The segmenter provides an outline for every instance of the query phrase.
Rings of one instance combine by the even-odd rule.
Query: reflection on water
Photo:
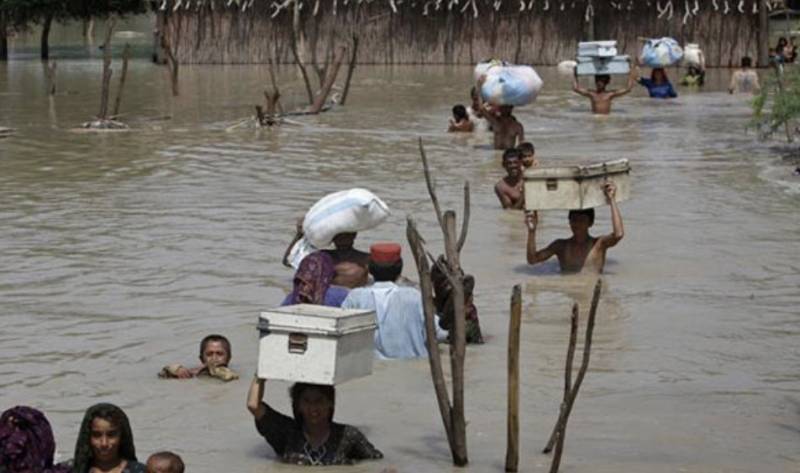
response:
[[[19,130],[0,141],[0,311],[0,407],[30,402],[44,409],[54,423],[62,459],[69,455],[83,408],[99,400],[115,401],[129,410],[141,454],[172,448],[183,455],[192,471],[292,471],[269,460],[273,453],[258,437],[243,403],[249,376],[255,366],[257,312],[279,303],[292,278],[279,262],[298,216],[323,193],[358,185],[382,195],[394,211],[386,225],[358,237],[360,248],[380,240],[403,240],[406,215],[414,215],[434,251],[441,244],[421,175],[415,139],[424,137],[444,206],[460,208],[462,182],[469,179],[473,190],[473,218],[463,264],[477,278],[476,299],[489,343],[469,350],[467,364],[470,471],[501,471],[505,441],[505,365],[508,303],[512,284],[523,283],[525,311],[522,332],[522,463],[526,470],[544,470],[550,458],[539,454],[557,413],[571,304],[578,300],[584,317],[594,279],[559,275],[554,264],[533,270],[525,265],[525,229],[521,213],[500,210],[491,187],[502,174],[497,153],[485,147],[488,135],[452,136],[444,133],[452,104],[468,102],[470,68],[358,67],[349,106],[277,129],[224,131],[253,110],[268,76],[263,66],[182,67],[180,97],[170,97],[166,71],[140,58],[132,63],[121,110],[135,131],[122,134],[77,134],[69,130],[92,116],[98,107],[99,61],[79,59],[59,61],[59,94],[51,101],[46,95],[42,66],[36,61],[17,60],[0,66],[0,125]],[[744,130],[749,111],[746,100],[723,93],[726,74],[712,70],[704,93],[683,92],[674,103],[651,102],[640,90],[616,102],[612,116],[600,119],[588,114],[589,102],[568,92],[567,81],[544,69],[547,88],[537,105],[516,111],[544,163],[629,158],[634,172],[634,198],[621,206],[627,237],[609,253],[590,371],[571,421],[565,464],[570,471],[786,471],[797,467],[800,387],[797,314],[800,255],[797,186],[775,157]],[[450,471],[426,360],[377,364],[374,376],[341,386],[336,419],[359,425],[385,454],[387,460],[350,469],[367,473],[394,463],[402,472]],[[198,340],[208,332],[225,332],[234,342],[234,367],[246,375],[235,383],[157,381],[155,374],[166,362],[195,360]],[[544,212],[539,236],[542,244],[568,233],[565,212]],[[279,71],[288,109],[302,103],[303,92],[292,70]],[[268,400],[289,411],[285,383],[268,383]],[[599,209],[595,233],[610,231],[608,211]],[[761,456],[750,455],[756,438]]]

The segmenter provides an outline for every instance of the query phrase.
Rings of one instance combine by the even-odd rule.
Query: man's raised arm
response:
[[[609,182],[604,186],[604,191],[609,203],[611,209],[612,229],[613,227],[612,233],[604,236],[600,238],[602,244],[604,248],[609,248],[615,246],[624,236],[624,229],[621,215],[615,199],[616,191],[616,186],[613,182]]]

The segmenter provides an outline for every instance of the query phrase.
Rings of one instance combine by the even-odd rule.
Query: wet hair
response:
[[[520,148],[509,148],[504,151],[502,158],[502,159],[505,163],[506,160],[513,159],[521,159],[521,153],[522,155]]]
[[[593,225],[595,218],[595,211],[592,207],[587,209],[570,210],[568,214],[568,219],[571,220],[576,217],[583,216],[587,216],[589,220],[589,225]]]
[[[184,463],[181,457],[173,452],[167,451],[161,451],[151,455],[148,459],[148,463],[152,460],[160,460],[169,462],[168,473],[184,473],[185,469]]]
[[[369,271],[376,282],[381,282],[388,281],[392,282],[397,280],[402,273],[403,265],[402,259],[395,262],[387,264],[385,263],[376,263],[372,261],[369,262]]]
[[[75,446],[73,469],[74,473],[88,473],[92,466],[94,459],[91,444],[91,434],[93,421],[98,418],[108,421],[119,429],[120,435],[119,457],[130,462],[138,461],[136,456],[133,435],[128,418],[122,409],[112,404],[106,403],[99,403],[88,408],[82,421]]]
[[[748,56],[744,56],[746,57],[742,57],[741,62],[741,67],[746,68],[747,68],[751,67],[752,63],[752,59]]]
[[[200,344],[200,355],[201,361],[203,357],[205,349],[208,344],[212,342],[220,342],[224,347],[227,353],[229,362],[232,357],[231,344],[227,338],[222,335],[216,334],[212,334],[203,338]]]
[[[535,154],[535,149],[534,145],[530,142],[524,142],[520,144],[519,145],[517,149],[518,149],[521,155],[530,154]]]
[[[298,382],[290,387],[289,391],[294,419],[297,425],[302,428],[304,422],[301,414],[299,410],[299,405],[300,399],[305,391],[309,389],[316,389],[325,397],[330,401],[332,406],[329,421],[332,421],[334,413],[335,401],[335,387],[330,385],[323,385]]]
[[[466,109],[463,105],[459,104],[457,105],[456,105],[452,108],[452,112],[455,118],[460,121],[466,119],[467,119],[467,113]]]
[[[597,74],[599,75],[595,75],[595,81],[603,81],[607,83],[610,82],[611,78],[610,75],[606,74]]]

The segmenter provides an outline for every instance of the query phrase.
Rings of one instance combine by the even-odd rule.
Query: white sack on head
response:
[[[370,229],[382,223],[390,214],[388,206],[374,194],[366,189],[355,188],[349,190],[332,193],[322,198],[309,209],[303,221],[303,228],[305,239],[316,248],[325,248],[329,246],[336,235],[342,233],[358,232]]]
[[[681,60],[683,56],[683,51],[677,41],[668,37],[657,39],[648,39],[643,46],[640,58],[640,62],[648,67],[657,68],[667,67],[678,64]]]
[[[531,66],[502,66],[490,67],[486,74],[486,79],[480,91],[484,100],[493,105],[505,105],[520,106],[532,103],[536,98],[543,85],[543,81]]]

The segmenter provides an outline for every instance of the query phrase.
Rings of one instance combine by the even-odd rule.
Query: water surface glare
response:
[[[359,426],[384,453],[386,460],[345,469],[370,473],[395,464],[401,472],[502,471],[505,451],[507,305],[513,284],[523,284],[521,471],[547,471],[550,457],[541,455],[560,403],[570,306],[575,298],[585,303],[592,281],[557,275],[554,263],[532,271],[525,263],[525,229],[521,213],[500,210],[491,187],[503,173],[486,133],[459,137],[443,133],[453,104],[467,102],[470,68],[359,67],[347,107],[273,130],[225,131],[261,100],[268,71],[258,66],[182,67],[180,98],[170,97],[165,70],[139,58],[132,63],[121,111],[136,131],[110,134],[76,133],[70,130],[96,113],[100,61],[75,59],[59,62],[59,95],[48,100],[41,63],[23,59],[0,65],[0,125],[18,129],[0,142],[0,410],[23,402],[43,409],[54,425],[60,459],[70,458],[83,410],[99,400],[117,403],[129,412],[141,458],[161,449],[180,452],[192,473],[297,471],[274,462],[272,451],[258,435],[243,402],[255,366],[257,313],[279,303],[292,277],[279,263],[297,217],[324,193],[354,186],[366,187],[383,196],[394,212],[386,224],[359,237],[359,247],[386,240],[404,241],[406,214],[415,217],[434,252],[442,245],[423,182],[416,139],[424,138],[444,206],[460,209],[463,180],[472,185],[472,223],[462,263],[477,279],[476,299],[488,344],[469,348],[466,367],[469,469],[452,469],[425,360],[376,364],[375,375],[340,386],[335,418]],[[727,71],[712,71],[703,94],[682,90],[676,102],[653,102],[639,90],[617,101],[611,117],[593,118],[585,100],[568,92],[568,81],[544,68],[546,88],[537,105],[516,112],[543,163],[629,158],[634,170],[634,198],[621,206],[627,237],[610,252],[591,365],[570,422],[562,472],[800,472],[800,292],[800,186],[785,164],[744,129],[750,116],[747,100],[724,93]],[[224,385],[211,381],[165,382],[154,376],[166,362],[195,363],[199,338],[210,332],[224,332],[233,341],[234,365],[244,379]],[[568,233],[565,212],[545,212],[539,244]],[[302,102],[302,90],[291,70],[280,71],[287,107]],[[269,382],[266,398],[288,413],[287,383]],[[595,232],[609,230],[608,209],[599,209]],[[406,276],[417,279],[406,248]]]

